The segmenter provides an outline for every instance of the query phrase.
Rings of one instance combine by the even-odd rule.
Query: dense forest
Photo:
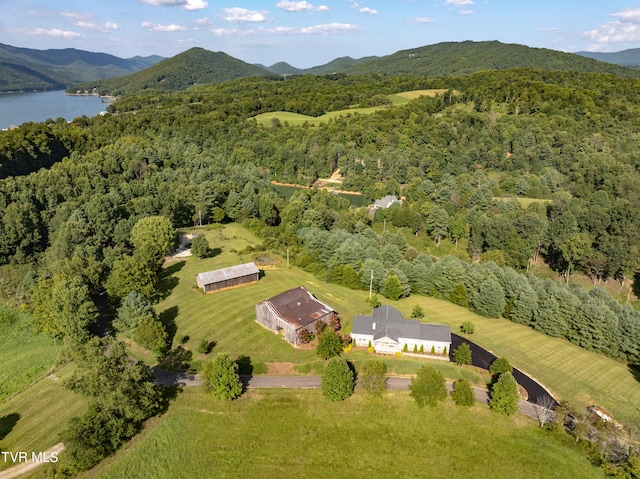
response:
[[[263,248],[282,254],[289,249],[293,263],[325,279],[357,289],[371,288],[392,300],[415,293],[441,297],[486,316],[506,318],[633,365],[640,364],[640,312],[597,287],[589,291],[570,283],[576,271],[589,275],[596,286],[606,280],[628,282],[640,268],[640,155],[637,150],[640,112],[640,81],[601,73],[554,72],[535,69],[508,69],[455,77],[429,78],[413,75],[264,76],[193,87],[177,93],[150,90],[122,98],[102,117],[28,124],[0,135],[0,266],[14,281],[1,287],[2,301],[31,311],[34,329],[55,339],[61,357],[89,343],[88,357],[103,359],[102,346],[90,338],[117,316],[116,329],[126,328],[127,310],[145,310],[145,334],[139,340],[161,356],[167,332],[160,332],[150,304],[157,299],[162,257],[174,242],[174,230],[201,222],[242,222],[263,238]],[[317,188],[302,189],[286,199],[276,192],[272,180],[309,186],[340,169],[343,188],[361,193],[369,202],[388,194],[404,197],[402,204],[370,214],[367,208],[352,208],[346,199]],[[316,127],[293,127],[275,121],[271,127],[259,126],[253,117],[264,112],[285,111],[317,116],[327,112],[367,106],[384,107],[372,115],[349,114]],[[394,107],[387,96],[411,90],[442,91]],[[530,274],[530,265],[544,261],[555,271],[559,282]],[[157,410],[147,407],[136,414],[139,422]],[[75,423],[75,440],[87,432],[82,423]],[[121,432],[120,441],[135,435],[135,427]]]

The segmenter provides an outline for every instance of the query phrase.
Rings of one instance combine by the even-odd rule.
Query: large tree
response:
[[[445,400],[447,396],[447,393],[444,375],[432,366],[426,365],[420,368],[412,379],[409,387],[410,395],[420,407],[427,405],[432,407]]]
[[[140,259],[155,270],[160,267],[162,258],[167,254],[176,241],[176,233],[169,219],[161,216],[150,216],[141,219],[132,227],[130,240],[134,247],[136,257]]]
[[[344,358],[333,357],[326,366],[322,374],[321,387],[324,396],[331,401],[340,401],[350,397],[353,393],[355,384],[353,372],[348,362]]]

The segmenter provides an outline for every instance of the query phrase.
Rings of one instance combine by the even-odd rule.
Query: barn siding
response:
[[[260,279],[258,274],[252,274],[241,277],[230,279],[225,280],[214,283],[205,284],[203,289],[206,293],[211,292],[230,287],[256,282]],[[200,283],[200,281],[197,282]]]

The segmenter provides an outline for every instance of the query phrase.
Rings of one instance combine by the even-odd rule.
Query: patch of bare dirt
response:
[[[268,369],[268,375],[291,375],[295,373],[293,367],[293,363],[289,362],[275,362],[271,363],[267,362],[266,365]]]

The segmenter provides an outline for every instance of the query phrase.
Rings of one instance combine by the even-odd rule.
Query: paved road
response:
[[[248,389],[273,389],[277,388],[296,389],[316,389],[321,387],[321,376],[282,376],[258,375],[256,376],[241,376],[242,383]],[[202,381],[197,375],[172,372],[155,368],[156,383],[166,385],[176,384],[185,387],[202,385]],[[388,376],[387,385],[388,390],[408,390],[411,377]],[[519,406],[519,413],[538,419],[540,412],[540,407],[521,399]],[[474,394],[477,402],[487,404],[489,400],[487,390],[474,387]],[[447,381],[447,387],[450,392],[453,384]],[[359,387],[358,382],[355,387]]]

